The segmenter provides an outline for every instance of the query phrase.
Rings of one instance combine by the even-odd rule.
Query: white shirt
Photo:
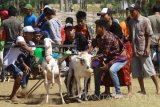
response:
[[[11,47],[8,53],[7,54],[4,58],[4,63],[3,61],[4,68],[11,64],[15,64],[15,62],[20,54],[22,54],[26,56],[30,55],[28,54],[30,53],[20,47],[15,47],[17,48]],[[26,44],[26,42],[23,36],[18,36],[16,40],[16,43],[12,43],[12,46],[16,45],[20,42],[25,42]],[[34,42],[30,41],[29,40],[29,45],[34,45]],[[32,49],[34,49],[33,47]]]

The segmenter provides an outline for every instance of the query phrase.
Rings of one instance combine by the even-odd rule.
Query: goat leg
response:
[[[45,78],[44,85],[47,93],[46,94],[46,103],[48,103],[49,95],[49,85],[50,87],[49,82],[47,78],[47,72],[48,71],[44,70],[44,74]]]
[[[48,83],[47,85],[45,82],[45,88],[47,93],[46,94],[46,105],[48,103],[49,97],[49,90],[50,84]]]
[[[85,77],[85,78],[84,91],[84,100],[87,101],[88,100],[87,97],[87,90],[89,77]]]
[[[81,97],[82,93],[82,90],[80,82],[80,78],[79,78],[75,76],[75,77],[77,84],[78,94],[78,98],[75,99],[80,103],[82,103]]]
[[[59,92],[61,97],[62,103],[62,104],[66,104],[65,103],[62,93],[62,81],[60,75],[58,76],[59,80],[58,84],[59,86]]]

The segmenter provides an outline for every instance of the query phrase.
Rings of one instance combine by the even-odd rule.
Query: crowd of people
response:
[[[15,80],[10,98],[13,101],[17,101],[17,92],[20,86],[25,90],[27,86],[29,77],[32,72],[33,75],[37,69],[38,71],[43,60],[44,54],[44,49],[37,47],[30,47],[27,45],[43,45],[44,38],[49,38],[53,40],[55,45],[68,45],[72,44],[77,47],[72,47],[64,48],[63,51],[68,51],[69,49],[72,53],[77,54],[80,52],[87,51],[94,56],[92,60],[92,67],[94,70],[95,95],[99,96],[103,94],[111,96],[114,96],[114,98],[119,98],[123,97],[121,91],[121,86],[127,86],[129,95],[132,95],[131,74],[133,78],[138,78],[140,89],[139,93],[146,94],[143,79],[148,76],[150,76],[154,83],[156,88],[156,93],[159,94],[159,85],[156,74],[158,74],[160,69],[160,47],[160,5],[153,6],[153,11],[154,15],[149,16],[145,17],[141,15],[141,9],[139,5],[135,3],[129,6],[126,10],[130,12],[130,15],[123,21],[119,23],[112,16],[112,10],[108,8],[104,8],[96,15],[101,17],[95,21],[96,29],[93,29],[93,26],[88,25],[86,20],[87,16],[86,12],[82,11],[79,11],[76,13],[77,25],[73,24],[73,17],[67,17],[65,21],[65,25],[63,25],[61,21],[56,14],[56,11],[48,5],[44,6],[42,14],[40,14],[37,18],[32,11],[33,9],[32,4],[26,4],[24,8],[25,16],[23,21],[24,23],[16,18],[17,10],[14,6],[10,6],[7,10],[1,10],[0,15],[2,22],[0,29],[1,36],[0,41],[1,46],[12,46],[8,48],[3,48],[1,47],[0,52],[1,64],[2,68],[1,75],[2,82],[5,82],[7,78],[6,76],[9,71]],[[101,94],[100,89],[101,84],[105,86],[105,91]],[[110,88],[114,86],[116,95],[111,94]],[[151,61],[157,56],[157,66]],[[69,65],[69,58],[65,58],[66,63],[65,67]],[[52,49],[56,52],[61,50],[58,48]],[[58,56],[53,55],[54,59]],[[18,45],[18,48],[13,46]]]

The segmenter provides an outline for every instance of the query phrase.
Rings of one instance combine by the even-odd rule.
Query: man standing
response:
[[[154,56],[155,51],[157,55],[157,64],[156,68],[158,69],[156,69],[158,72],[159,74],[160,66],[160,49],[159,51],[160,47],[159,49],[160,45],[160,4],[159,6],[157,5],[154,6],[152,12],[153,10],[154,15],[148,16],[149,20],[150,20],[153,32],[153,35],[151,39],[152,43],[151,41],[151,56],[153,60]]]
[[[153,33],[149,19],[141,15],[140,8],[141,7],[137,4],[133,4],[128,8],[130,11],[130,13],[132,18],[129,25],[129,30],[130,38],[132,42],[133,50],[133,54],[132,58],[131,67],[133,78],[138,78],[139,83],[141,91],[140,89],[140,93],[142,94],[146,94],[146,93],[143,80],[144,77],[149,76],[151,77],[156,87],[156,92],[158,95],[159,91],[159,86],[157,81],[156,74],[153,64],[151,60],[150,51],[151,38],[153,34]]]
[[[9,18],[4,20],[2,24],[2,25],[4,28],[5,34],[6,32],[6,37],[5,41],[6,43],[5,44],[7,45],[11,42],[15,41],[18,35],[19,36],[21,34],[22,26],[22,22],[18,20],[17,19],[16,17],[17,13],[17,9],[15,7],[11,6],[10,6],[8,10]],[[3,50],[6,51],[6,50],[7,49]],[[4,54],[6,54],[5,52]]]
[[[17,13],[17,9],[15,7],[11,6],[10,6],[8,10],[9,18],[4,20],[3,21],[2,26],[3,26],[6,37],[5,38],[5,45],[11,45],[13,41],[15,41],[18,35],[19,36],[21,34],[22,26],[21,27],[22,23],[22,22],[18,20],[17,19],[16,17]],[[2,81],[5,81],[6,79],[5,74],[6,76],[5,71],[2,71],[1,77],[2,75]],[[9,48],[4,48],[4,57],[8,52]]]
[[[32,12],[33,7],[32,6],[31,4],[26,4],[24,8],[24,11],[26,15],[24,18],[24,26],[30,26],[35,27],[36,21],[36,17]]]
[[[45,10],[44,8],[44,13],[47,20],[48,26],[49,24],[49,30],[48,28],[49,32],[48,30],[49,33],[49,37],[50,35],[49,39],[50,37],[55,43],[56,44],[60,45],[62,40],[61,35],[62,25],[61,20],[57,18],[56,13],[56,11],[52,9],[46,8]]]
[[[109,23],[110,28],[110,32],[111,32],[116,35],[121,39],[123,39],[124,38],[121,27],[120,26],[113,18],[112,15],[112,10],[108,8],[104,8],[100,11],[102,12],[97,13],[97,16],[101,16],[101,19],[103,19],[108,23]]]

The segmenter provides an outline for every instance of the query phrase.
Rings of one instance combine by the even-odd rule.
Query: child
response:
[[[34,51],[34,56],[35,56],[32,60],[31,68],[32,70],[33,78],[36,78],[38,74],[39,75],[41,71],[41,65],[40,64],[42,63],[43,59],[43,53],[44,49],[40,47],[37,47]],[[40,45],[44,44],[42,43],[44,38],[45,38],[45,34],[48,34],[42,31],[41,33],[41,30],[38,28],[34,28],[35,32],[34,31],[34,35],[32,39],[32,40],[35,44],[36,45]]]

